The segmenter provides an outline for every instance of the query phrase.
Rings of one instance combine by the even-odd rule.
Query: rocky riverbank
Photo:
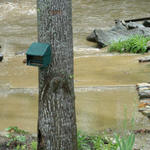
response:
[[[145,22],[142,24],[137,23],[133,22],[129,22],[127,23],[123,21],[117,20],[116,19],[115,26],[108,30],[96,29],[87,37],[87,39],[88,41],[97,42],[99,47],[104,47],[109,45],[114,42],[117,42],[121,40],[125,40],[134,35],[141,35],[147,37],[145,36],[150,36],[150,29],[149,24],[148,24]]]
[[[140,104],[139,105],[139,112],[141,112],[141,113],[149,118],[150,118],[150,83],[141,83],[137,84],[137,89],[139,97]]]

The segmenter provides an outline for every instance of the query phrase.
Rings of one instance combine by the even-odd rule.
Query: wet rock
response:
[[[138,111],[141,112],[141,113],[149,118],[150,116],[150,103],[142,103],[140,102]]]
[[[137,84],[137,87],[136,85],[139,97],[140,103],[138,107],[138,111],[141,112],[141,113],[149,118],[150,118],[150,83],[139,83],[141,84]]]
[[[135,130],[134,133],[137,134],[147,134],[148,133],[149,135],[150,131],[149,129],[138,129],[140,130]]]
[[[0,62],[3,60],[3,56],[4,55],[0,54]]]
[[[138,83],[136,86],[137,89],[142,88],[150,87],[150,83]]]
[[[145,20],[143,23],[144,26],[146,27],[150,27],[150,21]]]
[[[146,111],[142,111],[142,114],[148,117],[150,117],[150,110],[144,110]]]
[[[150,108],[149,107],[145,107],[148,105],[145,106],[140,108],[139,107],[139,112],[148,111],[150,111]]]
[[[116,42],[120,40],[124,40],[128,39],[131,35],[137,35],[150,36],[150,29],[149,27],[145,27],[141,24],[136,24],[138,23],[132,22],[126,23],[122,21],[116,21],[116,23],[114,27],[112,29],[108,30],[100,30],[102,29],[94,30],[87,38],[87,40],[94,42],[96,41],[98,43],[99,47],[104,47],[111,44],[111,43],[115,41]]]
[[[85,39],[89,40],[87,41],[96,42],[95,38],[95,34],[94,31]]]
[[[150,99],[148,98],[144,99],[142,99],[141,98],[140,103],[146,103],[150,104]]]
[[[144,98],[150,98],[149,94],[150,96],[150,83],[140,83],[136,85],[136,88],[138,92],[138,94],[141,99]],[[145,94],[145,95],[144,96],[144,94]]]
[[[140,99],[145,98],[150,98],[150,89],[146,88],[148,89],[144,88],[143,89],[139,89],[139,95]]]
[[[147,107],[145,106],[150,106],[150,103],[142,102],[140,100],[140,103],[138,107],[140,109]]]
[[[150,56],[146,56],[146,57],[141,58],[138,60],[140,63],[145,62],[150,62]]]
[[[150,51],[150,41],[148,41],[146,46],[148,51],[149,49]]]
[[[17,52],[16,51],[15,55],[24,55],[26,52],[26,50],[21,51]]]
[[[3,59],[3,56],[4,55],[0,54],[0,63]],[[0,47],[1,49],[1,44]]]
[[[133,22],[128,22],[130,23],[124,23],[124,27],[125,25],[128,30],[138,28],[143,28],[144,26],[144,25]]]

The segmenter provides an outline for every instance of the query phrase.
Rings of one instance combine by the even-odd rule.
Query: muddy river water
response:
[[[119,18],[124,19],[147,17],[150,12],[149,10],[150,0],[105,0],[73,0],[73,22],[74,44],[74,52],[75,86],[76,102],[77,124],[79,129],[92,133],[98,131],[110,128],[117,129],[121,129],[125,120],[129,121],[134,118],[134,124],[135,128],[150,128],[149,120],[137,112],[138,98],[135,85],[140,82],[149,82],[150,78],[150,63],[139,64],[137,60],[144,55],[127,55],[111,54],[107,53],[107,49],[101,49],[96,48],[96,44],[86,41],[86,37],[94,28],[101,28],[105,29],[110,27],[114,24],[114,20]],[[36,132],[38,103],[38,75],[37,68],[25,66],[21,61],[26,57],[23,55],[15,55],[16,52],[23,51],[27,49],[31,43],[37,41],[36,14],[36,0],[0,0],[0,44],[2,47],[0,51],[4,56],[4,61],[0,65],[0,131],[9,126],[18,126],[34,133]]]

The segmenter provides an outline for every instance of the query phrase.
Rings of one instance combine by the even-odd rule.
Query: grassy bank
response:
[[[121,41],[117,42],[112,43],[108,49],[109,52],[113,52],[126,53],[144,53],[148,51],[147,46],[147,42],[150,41],[150,37],[146,37],[139,35],[134,35],[136,36],[132,36],[128,39],[123,41],[119,40]]]

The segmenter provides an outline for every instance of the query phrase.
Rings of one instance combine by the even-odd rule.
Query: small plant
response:
[[[27,149],[26,145],[16,145],[18,146],[14,149],[17,150],[27,150],[26,147]]]
[[[11,126],[5,129],[5,130],[10,133],[23,134],[27,134],[29,133],[25,131],[21,129],[20,129],[16,126]]]
[[[132,132],[131,134],[125,137],[119,138],[118,134],[117,136],[116,134],[115,137],[118,147],[119,145],[119,150],[133,150],[133,148],[135,140],[135,136]]]
[[[110,52],[117,51],[115,52],[126,53],[143,53],[147,52],[147,42],[150,41],[150,37],[146,37],[139,35],[133,35],[135,36],[131,36],[129,39],[122,41],[121,39],[119,42],[115,42],[111,44],[108,50]]]
[[[6,136],[9,140],[7,144],[7,146],[14,145],[22,144],[22,143],[26,142],[26,137],[22,135],[16,135],[18,136],[11,134],[7,134]]]
[[[92,139],[94,149],[97,150],[117,150],[118,145],[115,143],[113,143],[111,139],[107,137],[96,136],[95,135]]]
[[[88,137],[80,132],[81,131],[78,131],[77,136],[77,138],[78,150],[90,150],[90,148],[88,144]]]
[[[36,141],[32,141],[31,145],[31,149],[33,150],[37,150],[37,142]]]
[[[14,146],[18,147],[22,145],[26,142],[26,136],[23,135],[27,134],[27,132],[18,128],[19,127],[9,127],[5,129],[8,133],[6,136],[9,140],[8,141],[7,146],[12,147],[10,146]]]
[[[96,150],[117,150],[118,145],[115,143],[113,143],[111,139],[107,137],[103,137],[99,135],[91,136],[85,136],[87,135],[80,133],[82,132],[78,132],[78,150],[93,150],[91,149]]]
[[[10,126],[12,127],[9,127],[5,129],[8,133],[6,135],[7,139],[8,137],[7,142],[5,146],[9,149],[14,150],[37,150],[37,144],[36,140],[35,142],[36,138],[32,136],[32,135],[25,131],[15,126]]]

